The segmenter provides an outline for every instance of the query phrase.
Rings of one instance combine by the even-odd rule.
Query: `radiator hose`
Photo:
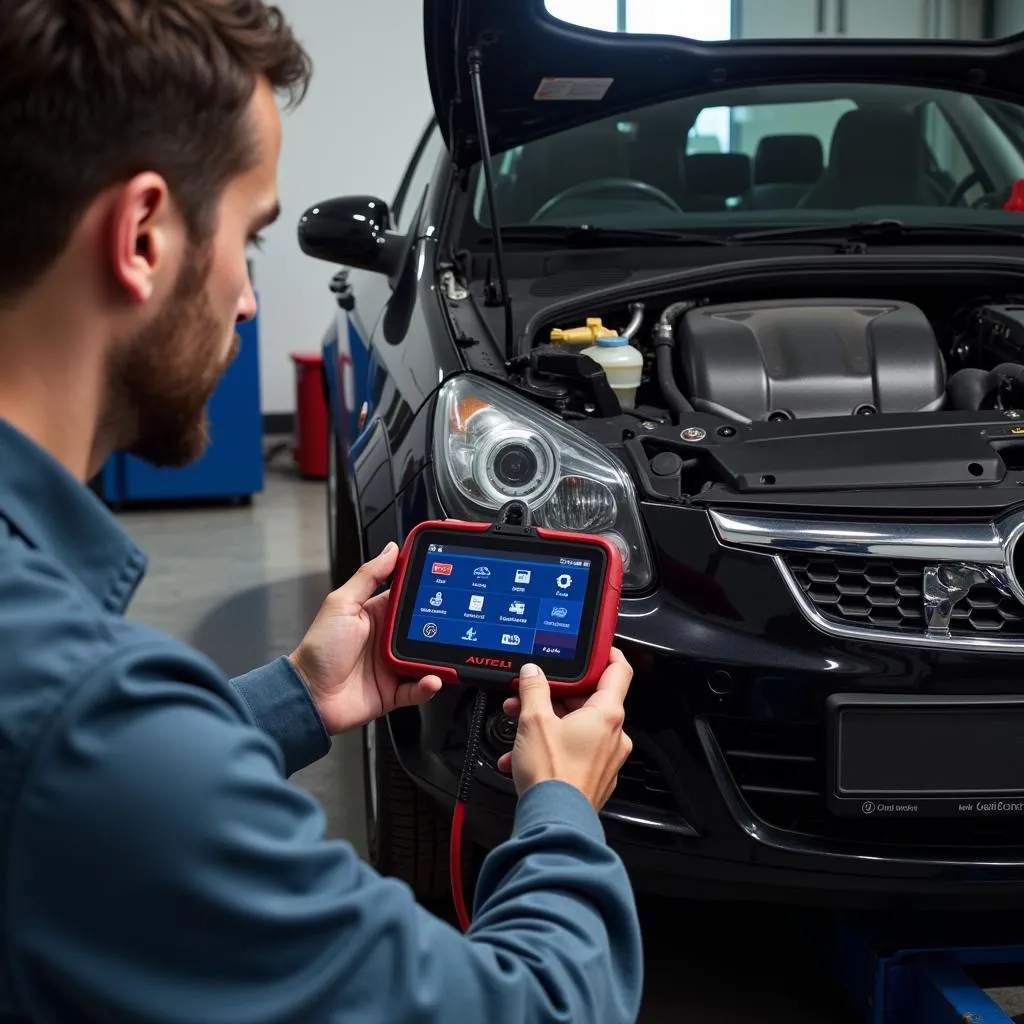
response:
[[[697,305],[695,302],[686,301],[673,304],[665,309],[655,327],[653,333],[656,359],[657,378],[660,390],[677,424],[684,415],[694,411],[693,407],[678,388],[675,377],[675,326],[679,317]]]
[[[996,408],[1017,408],[1023,403],[1014,401],[1014,393],[1020,394],[1024,389],[1024,364],[1003,363],[988,371],[977,368],[965,368],[952,375],[947,383],[947,396],[953,409],[968,411],[990,410]]]

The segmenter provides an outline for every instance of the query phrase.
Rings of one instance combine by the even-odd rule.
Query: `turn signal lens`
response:
[[[469,420],[475,414],[490,407],[485,400],[474,396],[463,399],[457,403],[453,403],[451,415],[451,430],[455,433],[463,434],[467,432]]]

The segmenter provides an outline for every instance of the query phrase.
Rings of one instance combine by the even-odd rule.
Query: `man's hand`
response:
[[[380,638],[386,624],[388,594],[373,596],[378,588],[392,576],[399,553],[398,547],[391,543],[377,558],[362,566],[350,580],[327,598],[312,626],[290,660],[305,682],[318,707],[328,733],[333,735],[362,726],[397,708],[425,703],[438,692],[442,684],[438,676],[429,676],[417,682],[403,682],[389,672],[380,655]]]
[[[521,671],[518,698],[508,698],[504,705],[505,713],[519,718],[514,749],[499,760],[498,767],[505,772],[511,770],[517,791],[521,795],[534,784],[550,780],[562,780],[581,790],[597,811],[601,810],[614,791],[619,771],[632,750],[632,742],[623,731],[625,698],[632,678],[632,669],[620,651],[613,649],[609,665],[592,696],[553,704],[548,680],[535,666]]]

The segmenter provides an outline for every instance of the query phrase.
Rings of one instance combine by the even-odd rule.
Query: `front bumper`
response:
[[[999,907],[1024,898],[1024,818],[941,821],[890,821],[836,818],[827,811],[825,792],[826,701],[833,693],[1024,694],[1018,659],[1008,655],[921,649],[826,636],[801,615],[772,560],[719,546],[698,510],[652,505],[643,509],[662,577],[656,593],[623,601],[617,641],[636,670],[627,705],[627,725],[636,749],[603,816],[609,840],[622,855],[639,890],[696,897],[757,899],[848,906],[904,900]],[[398,754],[409,774],[445,808],[453,804],[472,696],[452,688],[415,713],[392,717],[391,728]],[[487,847],[507,837],[516,801],[511,782],[493,767],[505,746],[489,733],[467,817],[467,832]],[[500,696],[493,696],[488,715],[500,711]]]

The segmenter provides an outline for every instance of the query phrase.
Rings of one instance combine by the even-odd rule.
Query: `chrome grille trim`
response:
[[[819,632],[838,638],[926,649],[1018,654],[1024,653],[1024,637],[930,634],[925,631],[899,630],[850,624],[824,616],[805,593],[787,563],[784,555],[792,553],[913,560],[924,566],[937,562],[972,562],[1005,568],[1014,596],[1024,605],[1024,592],[1013,568],[1012,549],[1024,531],[1024,513],[1016,512],[996,522],[941,524],[925,522],[852,522],[792,517],[741,515],[711,510],[707,513],[720,544],[770,556],[800,612]]]
[[[732,546],[775,553],[782,552],[811,553],[844,556],[893,558],[943,562],[965,561],[1004,565],[1004,540],[994,523],[961,524],[942,526],[932,523],[844,523],[837,521],[733,515],[711,510],[709,516],[721,542]]]

